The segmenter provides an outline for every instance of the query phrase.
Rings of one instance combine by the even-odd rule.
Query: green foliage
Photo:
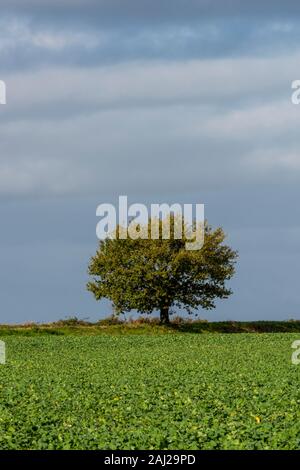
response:
[[[0,449],[300,449],[300,366],[291,365],[291,343],[298,338],[298,334],[213,334],[197,335],[186,333],[163,336],[65,336],[5,337],[8,356],[6,365],[0,366]]]
[[[152,317],[140,317],[136,319],[122,320],[120,317],[112,316],[100,320],[95,323],[78,320],[66,325],[64,319],[57,322],[45,324],[0,325],[0,336],[7,336],[15,335],[22,336],[53,335],[98,335],[107,334],[118,335],[135,334],[140,335],[146,334],[151,335],[177,333],[183,332],[192,333],[276,333],[293,333],[300,332],[300,321],[295,320],[281,321],[265,321],[243,322],[232,321],[222,322],[209,322],[206,320],[196,320],[189,318],[176,317],[167,325],[160,325],[158,318]]]
[[[135,309],[142,313],[150,313],[154,310],[159,310],[161,314],[161,320],[169,321],[169,311],[173,306],[184,308],[190,313],[200,307],[207,309],[215,308],[215,298],[222,299],[226,298],[231,294],[231,290],[226,287],[226,282],[234,275],[234,265],[237,257],[237,253],[224,244],[225,234],[221,228],[213,230],[206,223],[204,245],[200,250],[186,250],[185,245],[186,239],[175,239],[172,230],[170,239],[120,239],[117,231],[117,237],[113,239],[108,238],[100,243],[97,253],[90,261],[89,273],[94,279],[87,285],[88,290],[92,292],[97,300],[104,298],[110,299],[113,303],[116,313],[126,312]]]

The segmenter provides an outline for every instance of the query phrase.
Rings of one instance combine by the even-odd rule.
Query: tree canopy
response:
[[[149,314],[157,309],[160,313],[161,323],[168,323],[172,307],[185,308],[189,314],[199,308],[210,309],[215,308],[215,299],[226,299],[232,292],[225,283],[233,276],[237,253],[224,243],[225,235],[222,228],[213,229],[205,222],[204,231],[204,243],[202,249],[189,251],[185,249],[186,238],[174,239],[174,232],[170,234],[170,239],[121,239],[117,236],[100,241],[96,254],[91,258],[88,271],[92,279],[87,285],[87,289],[92,292],[96,299],[109,298],[112,302],[116,313],[124,313],[133,310]]]

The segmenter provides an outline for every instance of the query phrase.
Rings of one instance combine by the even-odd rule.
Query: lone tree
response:
[[[141,313],[150,313],[156,310],[160,311],[160,320],[163,325],[169,323],[169,315],[172,307],[184,307],[191,315],[196,308],[210,309],[215,308],[214,300],[227,298],[233,292],[224,285],[233,275],[237,253],[224,243],[225,235],[221,227],[214,230],[205,222],[204,235],[204,246],[199,250],[185,250],[186,238],[175,239],[172,231],[169,239],[133,239],[107,238],[100,242],[96,255],[91,258],[88,271],[93,278],[87,285],[87,289],[92,292],[97,300],[104,298],[110,299],[117,314],[135,309]]]

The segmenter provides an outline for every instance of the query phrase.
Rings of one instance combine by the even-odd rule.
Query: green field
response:
[[[0,366],[0,449],[300,449],[300,367],[291,364],[292,342],[300,337],[296,333],[244,334],[213,334],[172,333],[157,335],[39,335],[25,336],[13,335],[0,337],[6,342],[7,364]]]

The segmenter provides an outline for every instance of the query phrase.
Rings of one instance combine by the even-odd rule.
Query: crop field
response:
[[[6,336],[7,363],[0,366],[0,449],[300,449],[300,366],[291,364],[292,342],[300,336],[293,333],[255,334],[201,334],[179,333],[158,335],[136,335],[60,336],[56,335]]]

